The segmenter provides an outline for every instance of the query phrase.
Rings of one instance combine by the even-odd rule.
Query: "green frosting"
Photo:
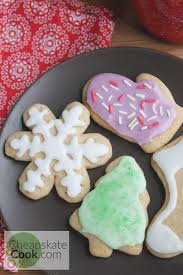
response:
[[[146,187],[146,181],[142,171],[136,162],[132,157],[126,156],[120,159],[120,161],[118,165],[98,181],[95,189],[92,191],[85,197],[79,210],[79,218],[82,228],[82,232],[84,232],[92,234],[112,248],[117,249],[124,246],[132,246],[143,243],[145,234],[146,220],[145,212],[139,200],[139,195],[145,191]]]

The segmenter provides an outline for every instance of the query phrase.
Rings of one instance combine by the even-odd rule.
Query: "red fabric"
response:
[[[112,13],[103,7],[87,3],[77,0],[46,0],[42,1],[36,0],[0,0],[0,127],[1,127],[9,112],[22,93],[38,78],[49,69],[58,64],[75,55],[99,48],[108,47],[113,30]],[[0,234],[0,269],[3,264],[2,234]],[[14,268],[5,263],[5,268],[14,270]],[[4,228],[0,220],[0,233]]]
[[[138,16],[140,20],[144,27],[152,33],[160,37],[160,38],[175,42],[182,43],[183,45],[183,0],[134,0],[134,5]]]
[[[0,127],[6,118],[7,114],[23,92],[38,78],[45,72],[56,64],[64,61],[78,54],[103,47],[108,47],[113,29],[112,14],[106,8],[87,3],[77,0],[46,0],[42,1],[34,0],[0,0]]]

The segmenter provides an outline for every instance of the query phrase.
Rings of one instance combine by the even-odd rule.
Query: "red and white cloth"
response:
[[[31,84],[50,68],[76,55],[96,49],[108,47],[109,45],[114,26],[112,19],[112,13],[104,7],[76,0],[0,0],[0,128],[3,125],[8,113],[19,98]],[[0,269],[3,263],[2,234],[0,233]],[[4,229],[0,221],[0,232]]]
[[[82,53],[102,47],[108,47],[113,29],[112,15],[110,11],[103,7],[90,4],[77,0],[46,0],[42,1],[36,0],[0,0],[0,127],[6,118],[8,113],[20,96],[31,84],[45,72],[56,64],[60,63],[73,56]]]

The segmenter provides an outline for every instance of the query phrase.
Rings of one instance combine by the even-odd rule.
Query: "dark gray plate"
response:
[[[183,81],[182,77],[183,69],[183,61],[174,57],[148,49],[136,48],[112,48],[97,51],[79,56],[63,64],[56,67],[45,75],[33,85],[29,89],[16,105],[9,117],[3,129],[0,142],[0,208],[9,229],[14,230],[70,230],[70,270],[66,273],[77,275],[93,274],[97,275],[102,274],[147,274],[166,275],[174,273],[178,275],[182,274],[183,266],[183,254],[177,257],[172,259],[163,260],[155,257],[150,254],[145,247],[142,254],[138,257],[128,256],[119,252],[114,252],[111,258],[107,259],[100,259],[90,256],[88,250],[88,241],[78,233],[71,229],[68,224],[68,219],[73,210],[77,208],[80,204],[69,204],[59,198],[54,189],[46,198],[36,202],[31,201],[19,193],[17,184],[19,176],[24,168],[26,164],[18,162],[4,156],[3,151],[4,142],[6,138],[10,133],[24,129],[22,122],[22,114],[33,103],[40,103],[47,104],[58,117],[66,104],[75,100],[81,101],[81,97],[82,89],[86,81],[96,74],[104,72],[112,72],[124,75],[133,79],[139,74],[143,72],[154,74],[167,84],[177,102],[183,105]],[[160,207],[163,201],[164,193],[161,182],[152,169],[150,165],[150,155],[145,154],[138,146],[123,140],[108,131],[101,128],[92,121],[88,131],[101,133],[111,140],[113,148],[113,159],[121,155],[132,155],[138,162],[144,171],[147,181],[147,187],[151,197],[151,202],[149,208],[149,216],[152,217]],[[93,186],[96,180],[103,175],[106,166],[90,171],[91,185]],[[179,136],[183,131],[182,127],[176,135]],[[65,273],[63,271],[58,274]]]

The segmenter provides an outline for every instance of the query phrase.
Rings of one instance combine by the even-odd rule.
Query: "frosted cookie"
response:
[[[86,237],[89,241],[89,250],[92,255],[100,257],[110,257],[114,249],[132,255],[137,255],[141,253],[146,228],[148,220],[147,213],[147,207],[149,203],[149,196],[146,190],[146,181],[143,173],[141,169],[133,158],[128,156],[124,156],[117,159],[108,165],[105,175],[97,181],[95,189],[88,194],[84,199],[79,209],[72,214],[70,218],[70,225],[76,230]]]
[[[39,104],[32,105],[29,110],[24,113],[24,123],[31,131],[18,132],[9,136],[5,145],[5,154],[17,160],[24,161],[30,161],[30,164],[26,167],[19,180],[19,188],[22,193],[29,198],[35,200],[39,199],[49,194],[54,184],[55,184],[58,195],[62,198],[69,202],[80,202],[90,189],[90,182],[88,174],[86,170],[100,166],[106,163],[110,158],[112,154],[112,149],[109,140],[99,134],[83,134],[89,125],[90,121],[90,117],[89,112],[85,106],[78,102],[73,102],[65,107],[60,119],[56,119],[53,114],[47,106]]]
[[[154,152],[163,146],[171,139],[183,122],[183,108],[176,104],[168,88],[157,78],[148,74],[142,74],[137,77],[137,83],[123,76],[110,73],[105,73],[97,75],[87,82],[84,88],[83,95],[83,101],[89,110],[93,119],[101,126],[113,132],[123,138],[140,145],[144,151],[149,153]]]
[[[156,215],[152,221],[148,229],[146,242],[147,246],[151,253],[159,257],[164,258],[169,258],[177,255],[183,253],[183,135],[159,151],[154,154],[152,158],[152,165],[154,169],[157,173],[161,180],[164,186],[166,196],[165,201],[161,209]]]

